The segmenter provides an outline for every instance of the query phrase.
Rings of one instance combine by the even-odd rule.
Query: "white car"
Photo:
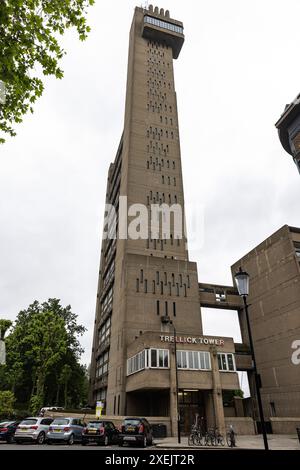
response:
[[[38,444],[43,444],[45,441],[47,432],[49,431],[49,427],[53,420],[53,418],[45,417],[47,418],[41,417],[28,417],[21,422],[17,428],[15,434],[15,442],[18,444],[25,442],[34,442]]]

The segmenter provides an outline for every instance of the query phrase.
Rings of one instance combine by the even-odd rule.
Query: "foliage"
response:
[[[66,409],[68,405],[68,385],[72,374],[72,370],[70,366],[67,364],[65,364],[62,368],[62,370],[59,379],[60,383],[64,386],[64,408]]]
[[[237,397],[244,398],[244,393],[241,389],[238,389],[234,390],[223,390],[223,402],[225,406],[234,406],[234,397]]]
[[[86,23],[85,15],[88,6],[93,4],[95,0],[1,0],[0,5],[0,80],[5,84],[5,103],[0,106],[0,130],[12,136],[16,135],[11,123],[22,123],[23,115],[29,111],[33,113],[33,104],[42,93],[44,88],[39,71],[46,75],[52,75],[59,79],[63,78],[63,72],[59,66],[59,62],[65,53],[58,41],[59,35],[63,35],[68,28],[73,27],[77,30],[80,40],[85,40],[90,29]],[[0,143],[5,142],[2,137]]]
[[[85,328],[77,323],[77,315],[73,313],[70,306],[62,307],[58,299],[50,299],[46,302],[42,303],[35,301],[25,310],[20,311],[11,332],[6,339],[7,359],[7,364],[0,369],[0,389],[12,390],[16,395],[17,401],[24,406],[30,406],[31,412],[37,411],[43,406],[56,404],[62,406],[66,400],[70,406],[78,406],[81,402],[86,401],[87,392],[86,383],[86,369],[78,362],[83,351],[78,338],[85,332]]]
[[[6,332],[12,325],[12,321],[4,319],[0,319],[0,340],[3,340]]]
[[[10,391],[0,391],[0,415],[10,415],[13,413],[14,409],[15,398],[14,394]]]
[[[41,409],[43,405],[43,402],[41,397],[37,395],[33,395],[30,399],[30,414],[34,416],[39,414],[39,412]]]

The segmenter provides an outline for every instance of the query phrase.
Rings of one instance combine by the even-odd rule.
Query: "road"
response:
[[[38,451],[45,450],[49,451],[54,450],[92,450],[106,450],[104,451],[117,450],[146,450],[140,447],[126,446],[120,447],[117,445],[99,446],[92,444],[86,445],[88,446],[83,446],[79,444],[75,444],[71,446],[66,444],[46,445],[48,444],[40,445],[28,443],[20,444],[12,444],[0,443],[0,451],[5,450],[11,450],[15,451],[22,450],[31,450],[29,451],[36,450]],[[155,445],[150,447],[147,447],[147,449],[155,449]]]

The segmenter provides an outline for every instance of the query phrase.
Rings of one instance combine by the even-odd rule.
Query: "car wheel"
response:
[[[142,442],[142,447],[145,448],[147,447],[147,438],[145,435]]]
[[[73,445],[74,443],[74,436],[72,433],[68,441],[68,445]]]
[[[9,435],[7,438],[7,444],[9,444],[13,443],[14,439],[12,435]]]
[[[104,440],[104,446],[108,446],[109,442],[109,439],[107,435],[105,435]]]
[[[45,434],[46,433],[42,432],[38,435],[37,440],[37,444],[41,445],[44,444],[45,440]]]
[[[119,447],[123,447],[123,440],[119,440],[119,444],[118,442]]]

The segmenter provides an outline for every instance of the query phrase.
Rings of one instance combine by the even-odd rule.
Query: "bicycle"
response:
[[[204,442],[204,433],[202,427],[202,423],[198,424],[198,416],[196,416],[195,424],[192,425],[191,432],[189,436],[188,437],[188,445],[191,446],[193,445],[198,446],[202,446]]]
[[[223,436],[219,431],[218,428],[210,428],[206,434],[205,435],[205,440],[204,438],[205,445],[210,446],[216,446],[218,445],[225,446],[225,440]]]

